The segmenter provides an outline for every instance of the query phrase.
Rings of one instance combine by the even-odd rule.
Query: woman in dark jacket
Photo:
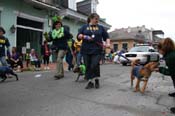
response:
[[[161,41],[158,45],[159,54],[160,53],[162,54],[164,59],[166,63],[166,66],[168,67],[159,67],[159,72],[163,74],[171,76],[171,78],[173,82],[174,87],[175,89],[175,46],[173,40],[170,38],[165,38],[165,39]],[[175,92],[173,93],[169,93],[169,96],[174,97],[175,97]],[[173,107],[170,109],[174,114],[175,112],[175,107]]]
[[[107,32],[103,26],[98,24],[99,20],[99,15],[95,13],[92,13],[88,18],[87,22],[89,23],[84,25],[80,28],[78,35],[78,39],[83,40],[81,48],[81,53],[83,57],[85,65],[87,70],[86,71],[85,76],[88,80],[89,81],[86,87],[84,88],[89,89],[94,88],[94,83],[93,81],[95,77],[95,88],[99,88],[100,86],[99,82],[100,72],[100,68],[99,63],[101,59],[101,55],[103,48],[103,41],[106,41],[106,46],[109,47],[110,47],[110,41],[109,36]]]

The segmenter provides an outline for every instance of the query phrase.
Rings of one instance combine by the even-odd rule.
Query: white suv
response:
[[[159,53],[155,51],[155,49],[151,46],[145,45],[147,46],[136,46],[130,49],[129,52],[123,54],[124,57],[127,57],[125,58],[121,57],[119,58],[120,62],[121,63],[123,64],[121,65],[126,65],[132,61],[136,59],[140,59],[140,63],[143,64],[145,64],[151,61],[159,61]]]

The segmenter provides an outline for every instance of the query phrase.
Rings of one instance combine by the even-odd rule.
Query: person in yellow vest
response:
[[[82,41],[84,40],[80,40],[76,39],[74,43],[75,50],[76,60],[76,65],[77,67],[80,66],[82,60],[82,56],[80,52],[82,44]]]
[[[8,39],[9,38],[7,38],[3,35],[6,33],[3,27],[0,27],[0,61],[2,66],[7,66],[8,64],[6,60],[6,55],[9,56],[10,55],[9,46],[10,48],[10,43]],[[6,50],[7,48],[7,52]]]

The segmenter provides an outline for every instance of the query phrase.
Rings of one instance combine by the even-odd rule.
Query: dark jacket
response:
[[[172,51],[170,52],[165,55],[164,56],[164,57],[167,67],[161,67],[159,68],[159,72],[165,75],[175,76],[175,51]]]
[[[5,56],[5,47],[9,47],[10,45],[9,40],[5,37],[4,36],[0,36],[0,57]]]
[[[90,41],[83,39],[81,50],[81,54],[101,54],[101,53],[103,49],[103,45],[102,41],[106,41],[107,38],[108,40],[109,36],[107,32],[104,28],[103,26],[99,25],[93,26],[95,25],[84,24],[86,25],[83,25],[80,29],[78,33],[78,35],[81,34],[88,36],[93,37],[93,39],[94,40]]]

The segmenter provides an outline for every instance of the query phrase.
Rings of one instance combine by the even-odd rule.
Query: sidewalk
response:
[[[50,70],[55,70],[56,68],[56,62],[52,63],[50,63],[49,66]],[[24,64],[24,71],[31,71],[29,68],[30,66],[27,68],[24,62],[23,66]],[[64,70],[67,70],[67,63],[65,62],[63,62],[64,68]],[[44,69],[44,64],[41,64],[41,71],[45,70]]]

